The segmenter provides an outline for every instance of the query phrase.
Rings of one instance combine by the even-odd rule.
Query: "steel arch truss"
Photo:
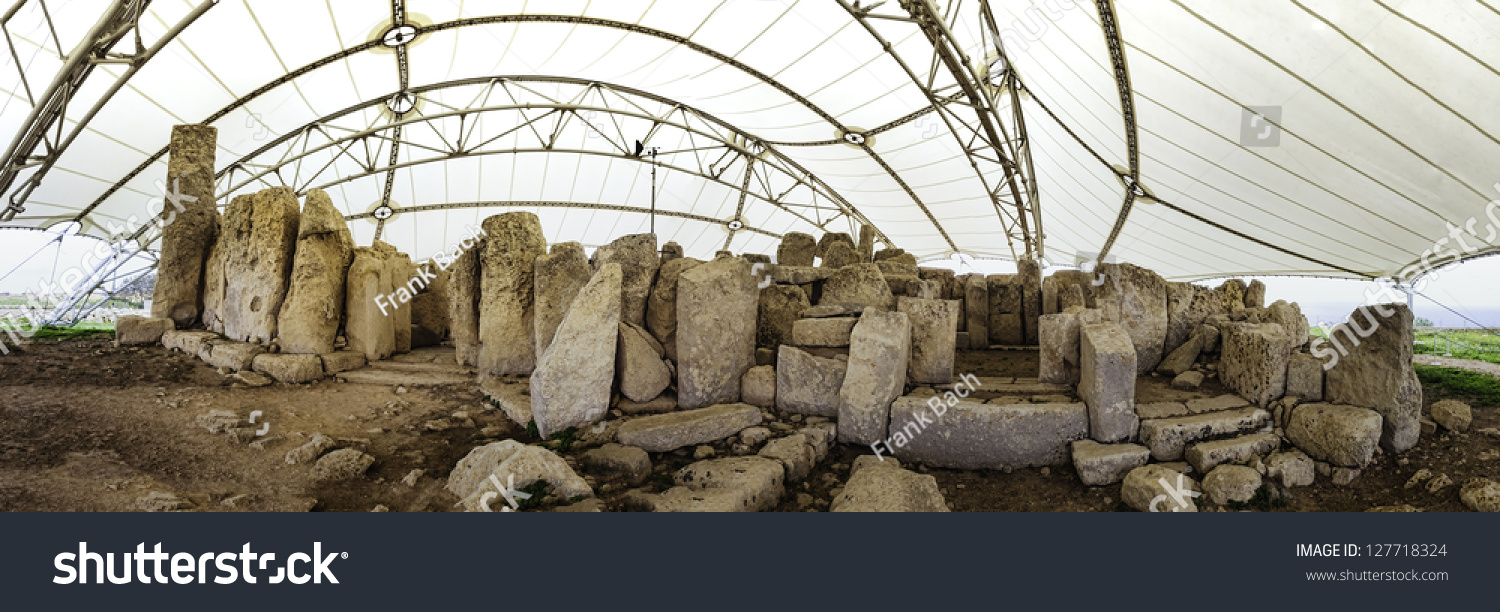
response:
[[[659,164],[663,169],[692,176],[735,190],[740,195],[736,216],[718,221],[724,224],[741,216],[747,202],[760,200],[820,229],[846,216],[866,223],[858,212],[823,182],[765,142],[701,111],[646,92],[565,77],[515,76],[456,80],[391,94],[352,106],[309,123],[270,142],[218,172],[220,205],[248,190],[286,186],[301,194],[313,188],[325,189],[370,176],[385,175],[388,189],[393,170],[463,158],[505,154],[558,153],[608,157],[650,163],[634,153],[634,140],[647,143],[661,131],[678,131],[685,146],[659,152]],[[381,113],[355,124],[364,110],[379,107],[401,92],[414,96],[415,109],[397,118]],[[474,93],[467,105],[456,106],[437,95],[467,88]],[[497,134],[478,134],[481,120],[502,122],[506,127]],[[651,126],[645,133],[626,133],[621,122]],[[433,209],[423,206],[391,208],[394,214]],[[336,174],[338,162],[358,169],[352,174]],[[403,153],[399,160],[388,155],[394,146]],[[544,93],[536,84],[558,88]],[[349,218],[368,217],[357,212]]]
[[[1005,230],[1012,257],[1042,257],[1045,253],[1035,178],[1024,120],[1016,94],[1019,89],[1018,77],[1009,66],[987,2],[971,3],[965,15],[963,0],[947,0],[941,9],[933,0],[900,0],[896,7],[880,1],[864,7],[858,0],[838,0],[841,6],[872,35],[924,93],[930,105],[928,111],[939,117],[959,144],[986,191]],[[874,25],[877,20],[888,23],[904,23],[918,29],[931,45],[931,56],[904,59]],[[982,25],[980,41],[960,41],[954,32],[961,19],[972,19]],[[963,50],[977,46],[988,51],[982,64],[976,63]],[[913,61],[918,60],[928,69],[925,80],[914,67]],[[1022,253],[1017,253],[1017,242],[1022,246]]]
[[[120,0],[112,3],[71,51],[65,53],[54,26],[55,11],[48,8],[47,0],[18,0],[0,18],[0,32],[5,40],[9,57],[32,109],[0,160],[0,194],[5,205],[0,211],[0,222],[8,222],[25,210],[24,204],[75,139],[87,128],[91,120],[138,71],[188,26],[216,4],[216,0],[204,0],[177,24],[148,46],[139,25],[151,0]],[[18,35],[11,30],[12,21],[26,5],[31,5],[41,13],[62,64],[50,83],[32,82],[17,48]],[[68,110],[88,102],[78,97],[86,82],[101,64],[118,64],[127,66],[81,115],[70,116]],[[128,38],[133,42],[130,52],[110,51]],[[73,128],[65,129],[70,121]]]

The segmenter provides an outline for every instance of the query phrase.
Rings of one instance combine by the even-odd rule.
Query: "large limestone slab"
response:
[[[850,304],[863,306],[872,306],[880,310],[893,310],[895,298],[877,264],[858,264],[840,268],[825,281],[820,299],[818,304]]]
[[[662,343],[669,359],[678,360],[677,345],[677,305],[679,281],[682,272],[702,264],[702,261],[691,258],[680,258],[666,261],[659,270],[657,280],[648,299],[646,315],[646,326],[656,339]]]
[[[1169,352],[1180,346],[1189,339],[1193,332],[1211,316],[1225,313],[1222,300],[1214,290],[1189,283],[1168,282],[1167,286],[1168,308],[1168,327],[1163,349]],[[1212,350],[1206,344],[1203,350]]]
[[[1039,316],[1039,381],[1044,383],[1063,384],[1077,384],[1080,379],[1080,322],[1078,313],[1059,313]]]
[[[622,317],[625,322],[635,325],[644,325],[647,301],[661,264],[656,235],[647,233],[624,236],[598,248],[594,256],[594,267],[596,271],[611,263],[619,263],[623,273],[622,296]]]
[[[170,318],[149,318],[131,315],[117,318],[115,332],[115,346],[146,345],[152,345],[161,342],[163,337],[167,333],[175,330],[175,321]]]
[[[986,278],[989,298],[989,311],[986,323],[989,334],[989,344],[1015,346],[1024,344],[1026,339],[1023,292],[1023,286],[1014,283],[1014,277],[1010,275],[991,275]]]
[[[838,413],[839,397],[848,365],[847,361],[838,359],[817,357],[795,347],[784,345],[779,349],[776,371],[776,406],[783,411],[812,416],[836,417]]]
[[[377,240],[374,244],[374,248],[385,251],[387,264],[390,268],[389,276],[392,282],[392,291],[389,297],[391,324],[393,329],[394,349],[396,353],[410,353],[412,338],[412,301],[420,289],[419,280],[414,277],[412,263],[408,255],[397,251],[393,246]]]
[[[1305,353],[1291,354],[1288,365],[1286,387],[1286,395],[1299,397],[1303,402],[1318,402],[1324,399],[1324,373],[1322,361],[1312,355]]]
[[[188,329],[199,321],[203,311],[204,273],[220,227],[220,217],[216,206],[215,187],[215,161],[217,128],[205,125],[178,125],[173,127],[168,153],[166,186],[170,193],[181,195],[163,204],[161,249],[156,282],[153,292],[152,318],[172,318],[177,328]]]
[[[1194,334],[1186,341],[1172,350],[1161,362],[1157,368],[1158,373],[1168,374],[1174,377],[1190,370],[1196,362],[1206,342],[1205,334]]]
[[[482,226],[487,238],[479,259],[481,267],[481,282],[479,334],[480,344],[479,371],[482,376],[530,375],[537,364],[534,337],[535,271],[536,259],[546,252],[546,242],[539,218],[531,212],[508,212],[485,219]],[[607,330],[613,337],[614,326],[610,325]]]
[[[834,499],[830,506],[830,512],[949,512],[935,477],[903,469],[892,460],[870,463],[852,473],[841,494]]]
[[[1265,407],[1285,394],[1286,378],[1291,349],[1285,330],[1278,324],[1243,324],[1229,326],[1222,331],[1221,348],[1220,379],[1223,384],[1258,406]]]
[[[859,319],[854,317],[835,317],[833,318],[816,318],[802,319],[795,321],[792,327],[792,343],[798,346],[809,347],[846,347],[850,345],[852,330]]]
[[[823,253],[820,267],[836,269],[859,262],[856,248],[846,243],[840,241],[830,244]]]
[[[1308,321],[1297,303],[1289,303],[1284,300],[1278,300],[1256,316],[1252,321],[1281,324],[1288,336],[1291,347],[1296,349],[1307,345],[1310,339],[1310,330]]]
[[[1016,282],[1022,289],[1023,306],[1021,312],[1024,316],[1025,336],[1024,340],[1026,345],[1037,345],[1039,341],[1039,324],[1038,319],[1042,312],[1042,273],[1039,263],[1033,259],[1023,259],[1017,262],[1017,269]]]
[[[566,428],[589,424],[600,420],[608,411],[615,370],[616,346],[619,336],[621,302],[619,298],[623,273],[615,263],[602,268],[579,293],[559,328],[549,349],[542,356],[530,379],[533,416],[543,438]]]
[[[377,361],[389,358],[395,352],[395,333],[392,312],[388,306],[383,306],[386,296],[393,283],[385,252],[371,247],[357,247],[354,251],[351,265],[346,276],[345,309],[347,316],[345,327],[348,348],[364,355],[368,361]]]
[[[1106,486],[1123,480],[1129,472],[1148,463],[1150,458],[1150,452],[1147,447],[1136,444],[1103,444],[1090,440],[1078,440],[1071,443],[1072,460],[1081,481],[1087,486]]]
[[[1078,388],[1079,395],[1088,406],[1091,436],[1099,442],[1115,442],[1134,438],[1139,423],[1134,410],[1134,398],[1137,356],[1130,338],[1119,324],[1103,323],[1082,326],[1080,330],[1080,380]]]
[[[772,285],[761,290],[759,295],[757,325],[757,346],[774,350],[783,344],[794,343],[794,327],[801,313],[811,307],[811,302],[802,287],[793,285]]]
[[[1326,373],[1325,389],[1328,402],[1370,408],[1381,414],[1384,421],[1381,445],[1389,451],[1402,452],[1415,445],[1421,433],[1419,421],[1422,404],[1422,389],[1413,367],[1413,314],[1403,303],[1360,307],[1350,318],[1349,322],[1335,327],[1329,334],[1330,340],[1316,344],[1312,353],[1334,364]]]
[[[810,235],[799,232],[790,232],[783,235],[782,240],[777,249],[776,264],[780,265],[809,267],[814,265],[814,261],[818,250],[816,240]]]
[[[1131,339],[1137,353],[1137,375],[1144,375],[1155,369],[1164,355],[1164,346],[1168,329],[1167,283],[1155,272],[1130,264],[1104,264],[1103,269],[1104,283],[1094,288],[1097,303],[1106,320],[1119,322]]]
[[[911,325],[907,314],[898,312],[883,312],[870,305],[852,331],[848,369],[839,393],[839,441],[860,444],[871,444],[885,438],[891,404],[904,390],[911,349]]]
[[[479,306],[481,291],[481,277],[479,257],[483,249],[484,238],[474,238],[459,243],[463,251],[455,260],[450,270],[449,287],[450,332],[455,349],[455,359],[460,365],[477,366],[479,355]]]
[[[211,329],[233,340],[266,344],[277,336],[277,316],[285,299],[295,251],[299,224],[300,205],[292,188],[278,187],[235,198],[226,210],[222,228],[209,265],[215,268],[212,278],[219,282],[213,311],[206,313],[213,317]]]
[[[179,330],[164,332],[161,338],[163,346],[168,349],[175,349],[190,355],[198,356],[206,343],[220,338],[218,334],[209,331],[197,330]]]
[[[322,358],[318,355],[296,354],[259,354],[251,361],[254,371],[265,374],[280,382],[295,384],[301,384],[321,380],[325,375]]]
[[[968,276],[964,283],[965,289],[965,313],[966,329],[970,342],[967,348],[971,350],[983,350],[989,347],[988,317],[989,301],[988,286],[984,275],[973,274]]]
[[[1140,440],[1151,449],[1153,457],[1159,461],[1176,461],[1182,458],[1185,447],[1192,442],[1218,437],[1254,431],[1270,423],[1271,415],[1265,410],[1253,406],[1241,409],[1212,412],[1183,417],[1147,420],[1140,423]]]
[[[671,384],[671,372],[664,361],[661,346],[645,329],[622,321],[619,325],[619,339],[616,366],[618,383],[621,394],[633,401],[643,403],[655,399]]]
[[[952,382],[955,356],[957,326],[960,315],[960,302],[950,300],[924,299],[901,297],[897,299],[897,311],[907,314],[911,324],[911,353],[907,373],[908,380],[913,383],[937,383],[944,384]]]
[[[1368,465],[1373,458],[1376,446],[1382,442],[1382,417],[1375,411],[1362,407],[1327,404],[1304,404],[1294,408],[1286,428],[1287,439],[1315,459],[1343,467],[1359,468]]]
[[[535,313],[534,320],[536,353],[541,356],[550,346],[558,329],[577,295],[593,276],[593,270],[581,242],[566,242],[552,245],[549,253],[538,257],[535,263]]]
[[[1088,436],[1088,410],[1082,403],[1044,404],[985,404],[976,399],[958,399],[949,403],[942,396],[924,397],[908,397],[898,398],[891,406],[890,439],[882,441],[903,461],[921,462],[930,466],[960,469],[999,469],[1067,464],[1070,443]],[[842,417],[839,423],[840,437],[846,427]]]
[[[828,232],[819,238],[817,246],[817,257],[824,257],[831,245],[837,242],[841,242],[853,247],[857,247],[852,236],[847,233],[838,233]]]
[[[693,267],[680,275],[677,296],[678,401],[682,407],[688,409],[738,401],[740,397],[739,383],[745,372],[754,365],[756,326],[759,287],[749,263],[741,258],[725,258]]]
[[[1250,434],[1233,438],[1199,443],[1188,447],[1185,452],[1185,459],[1200,473],[1207,473],[1222,463],[1243,464],[1256,457],[1264,457],[1279,448],[1281,437],[1273,433]]]
[[[688,446],[718,441],[761,423],[762,416],[759,408],[746,404],[724,404],[697,409],[640,417],[625,422],[618,431],[617,438],[620,444],[639,447],[650,452],[665,452]]]

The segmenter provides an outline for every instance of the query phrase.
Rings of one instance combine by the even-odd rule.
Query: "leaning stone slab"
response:
[[[817,318],[801,319],[794,322],[791,335],[793,344],[800,346],[817,347],[846,347],[850,345],[850,339],[853,328],[860,319],[853,317],[840,317],[836,318]]]
[[[677,345],[677,306],[679,282],[682,272],[702,264],[700,260],[689,258],[678,258],[665,262],[658,272],[658,278],[648,299],[646,315],[647,327],[662,344],[669,359],[678,360]]]
[[[1104,486],[1119,482],[1133,469],[1146,465],[1151,457],[1148,447],[1136,444],[1103,444],[1090,440],[1075,440],[1071,445],[1073,465],[1083,483],[1087,486]]]
[[[840,442],[872,444],[885,438],[891,403],[904,391],[911,350],[911,326],[907,315],[899,312],[883,312],[869,305],[852,331],[849,364],[839,394],[838,417]]]
[[[1077,392],[1088,406],[1091,437],[1099,442],[1115,442],[1134,438],[1139,424],[1134,409],[1135,382],[1137,370],[1135,349],[1129,336],[1119,325],[1112,323],[1083,325],[1080,332],[1081,377]]]
[[[913,383],[948,383],[952,381],[956,346],[956,331],[960,313],[960,301],[899,297],[897,301],[897,310],[908,315],[911,325],[911,353],[907,373],[908,380]]]
[[[568,311],[577,295],[593,276],[593,270],[581,244],[577,242],[567,242],[552,245],[548,254],[538,256],[535,263],[535,315],[533,321],[534,326],[536,354],[540,356],[549,348]]]
[[[696,408],[740,400],[740,380],[746,371],[755,365],[756,321],[759,288],[747,262],[741,258],[724,258],[693,267],[680,275],[677,300],[678,403],[685,408]]]
[[[1287,438],[1299,448],[1315,459],[1343,467],[1365,467],[1373,458],[1376,446],[1380,441],[1382,422],[1380,415],[1372,410],[1359,407],[1328,404],[1303,404],[1293,409],[1291,418],[1286,427]]]
[[[904,397],[897,400],[891,407],[890,438],[881,442],[903,461],[924,463],[931,466],[961,469],[995,469],[1063,465],[1068,462],[1070,442],[1088,437],[1088,410],[1084,404],[984,404],[974,399],[960,399],[949,407],[941,396],[928,398]],[[841,419],[839,426],[841,433],[845,425]]]
[[[128,315],[117,318],[115,332],[115,346],[152,345],[162,341],[163,336],[167,333],[175,330],[175,322],[170,318],[147,318],[138,316]]]
[[[633,325],[644,326],[647,301],[661,263],[655,234],[648,233],[623,236],[606,245],[599,247],[594,256],[594,270],[599,270],[610,263],[618,263],[622,271],[622,321]]]
[[[934,477],[902,469],[892,460],[880,463],[871,463],[853,473],[840,495],[831,502],[830,511],[835,512],[945,512],[949,511]]]
[[[337,333],[344,314],[347,273],[354,257],[354,244],[343,215],[333,204],[330,197],[323,190],[313,189],[307,193],[300,217],[288,291],[278,316],[278,330],[282,352],[313,355],[333,352]]]
[[[564,429],[596,422],[607,413],[615,374],[616,347],[619,338],[621,302],[618,295],[622,274],[618,265],[609,265],[600,270],[580,292],[571,306],[547,352],[542,357],[530,379],[533,415],[543,438]]]
[[[1326,373],[1326,398],[1329,402],[1370,408],[1381,414],[1385,424],[1381,444],[1387,450],[1400,453],[1416,445],[1421,432],[1419,420],[1422,406],[1422,389],[1413,365],[1413,314],[1403,303],[1362,307],[1350,316],[1350,322],[1335,327],[1329,334],[1331,341],[1322,342],[1319,347],[1329,355],[1339,355],[1329,343],[1341,343],[1347,350]],[[1360,329],[1368,335],[1361,338]]]
[[[838,415],[839,392],[842,387],[848,365],[848,361],[831,358],[818,357],[795,347],[783,345],[779,350],[776,371],[776,406],[781,410],[803,415],[833,417]]]
[[[317,355],[277,354],[261,354],[255,356],[252,363],[254,371],[265,374],[283,383],[298,384],[308,383],[323,379],[325,374],[321,357]]]
[[[1233,438],[1199,443],[1188,447],[1185,452],[1185,458],[1198,473],[1207,473],[1219,464],[1243,464],[1255,457],[1263,457],[1279,448],[1280,437],[1274,434],[1250,434]]]
[[[748,427],[760,424],[762,420],[760,409],[746,404],[727,404],[692,410],[641,417],[628,421],[620,427],[617,437],[619,443],[639,447],[651,452],[665,452],[692,445],[708,443],[729,437]]]
[[[621,321],[615,363],[616,377],[620,393],[634,402],[646,402],[660,395],[671,384],[672,374],[663,358],[661,345],[643,328]]]
[[[1186,446],[1195,441],[1256,430],[1270,422],[1270,413],[1261,408],[1249,407],[1243,409],[1208,413],[1184,417],[1141,421],[1140,440],[1151,449],[1153,457],[1159,461],[1175,461],[1181,459]]]

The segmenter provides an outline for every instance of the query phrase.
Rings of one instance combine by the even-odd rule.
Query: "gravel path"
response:
[[[1500,378],[1500,364],[1481,361],[1422,354],[1416,354],[1414,358],[1414,363],[1424,365],[1435,365],[1462,369],[1491,375]]]

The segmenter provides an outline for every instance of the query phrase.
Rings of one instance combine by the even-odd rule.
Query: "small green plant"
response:
[[[569,452],[577,441],[577,436],[578,430],[574,427],[570,427],[561,431],[555,432],[547,439],[556,450],[564,453]]]
[[[526,424],[526,434],[531,437],[536,438],[540,438],[542,437],[540,433],[535,420],[533,419]]]
[[[520,488],[518,492],[527,493],[530,497],[523,498],[519,495],[515,496],[517,499],[518,511],[525,511],[533,510],[542,506],[542,500],[547,491],[549,486],[547,482],[542,480],[538,480],[527,486]]]

